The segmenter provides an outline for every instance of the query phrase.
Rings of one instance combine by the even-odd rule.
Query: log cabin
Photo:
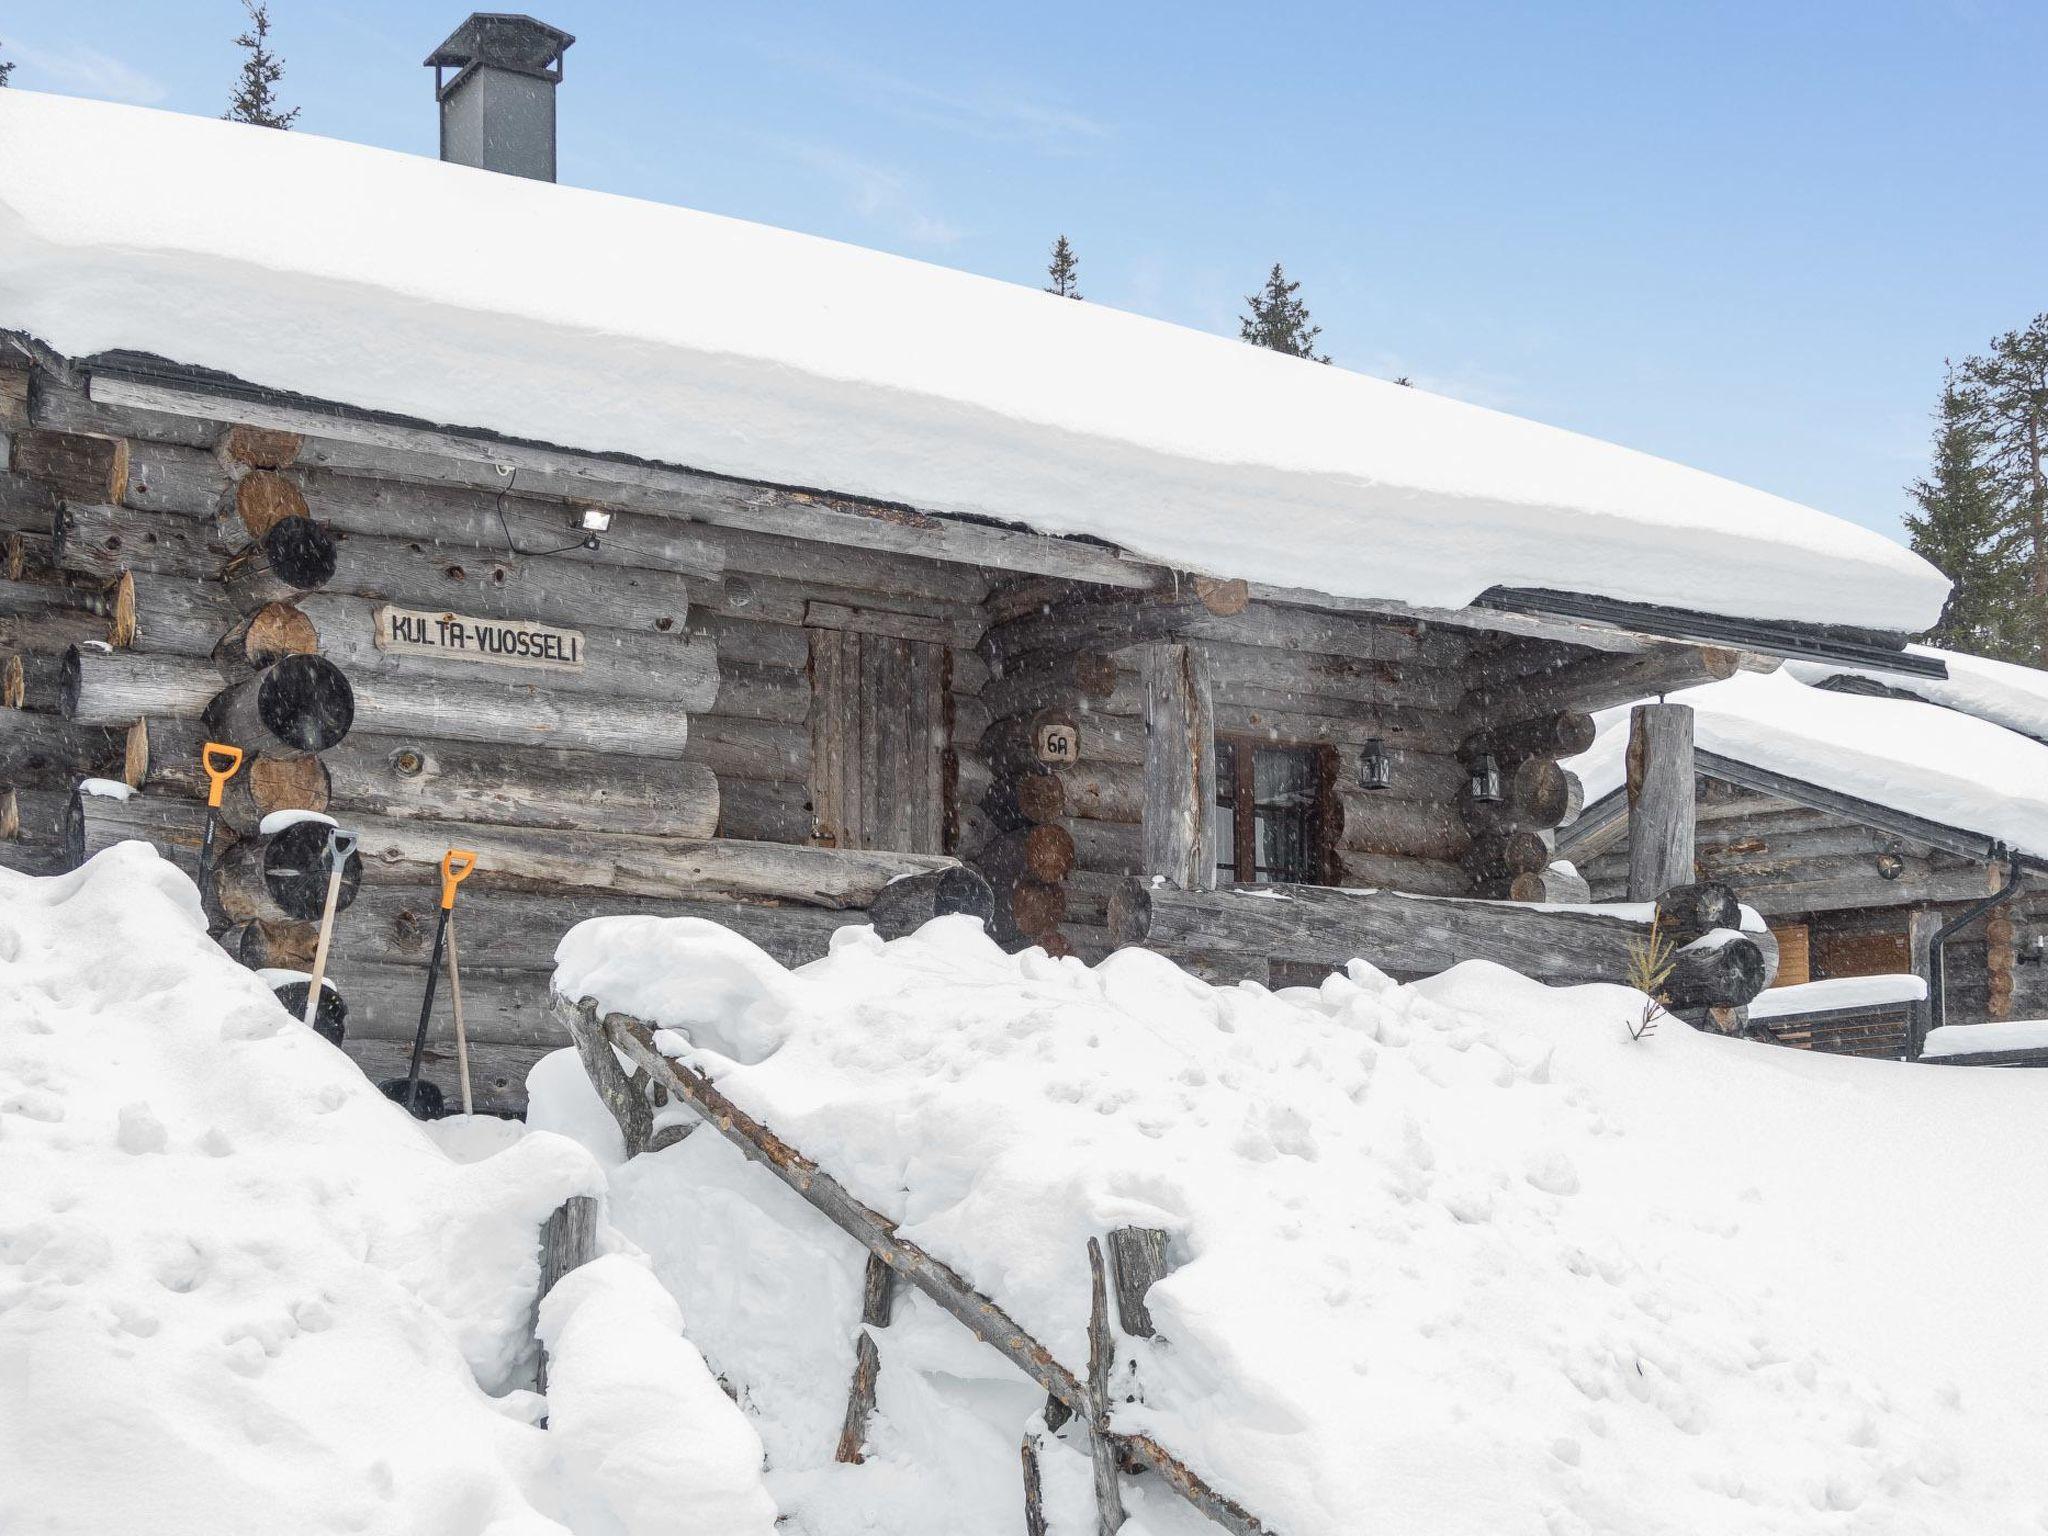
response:
[[[1727,885],[1766,922],[1779,948],[1778,989],[1753,1003],[1754,1034],[1807,1048],[1915,1060],[1930,1030],[1943,1029],[1953,1055],[1963,1055],[1964,1026],[2048,1016],[2048,974],[2039,962],[2048,928],[2048,894],[2040,889],[2048,845],[2048,673],[1915,646],[1944,665],[1947,679],[1916,678],[1796,661],[1769,677],[1740,677],[1674,694],[1695,715],[1695,878]],[[1632,849],[1628,798],[1630,710],[1625,706],[1598,716],[1594,746],[1569,766],[1582,775],[1590,801],[1578,821],[1559,835],[1558,850],[1595,900],[1615,899],[1625,890]]]
[[[375,1075],[399,1070],[414,1032],[443,850],[479,855],[456,917],[480,1105],[516,1109],[527,1064],[562,1041],[544,1006],[554,943],[579,919],[627,910],[716,917],[795,963],[884,900],[898,923],[978,903],[948,871],[979,874],[997,938],[1087,960],[1142,942],[1206,974],[1282,984],[1363,956],[1399,975],[1490,956],[1550,980],[1620,979],[1640,921],[1544,904],[1573,893],[1545,874],[1582,791],[1562,762],[1593,743],[1592,711],[1792,658],[1934,679],[1944,664],[1903,648],[1942,603],[1939,573],[1879,535],[1755,490],[1567,432],[1145,318],[806,236],[554,184],[555,105],[569,36],[525,18],[473,17],[434,53],[443,159],[15,90],[0,94],[0,666],[0,863],[57,872],[118,839],[145,838],[197,876],[223,942],[253,967],[304,970],[324,887],[286,813],[323,813],[360,833],[328,970],[346,1006],[345,1045]],[[1734,935],[1720,906],[1695,900],[1684,996],[1704,1009],[1740,1006],[1774,965],[1767,934]],[[1692,881],[1675,769],[1690,741],[1680,710],[1647,749],[1671,827],[1630,891],[1646,901]],[[199,870],[208,738],[248,753],[221,809],[223,851]]]

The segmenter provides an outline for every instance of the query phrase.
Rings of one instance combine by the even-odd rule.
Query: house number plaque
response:
[[[1046,723],[1038,727],[1035,745],[1037,759],[1045,764],[1078,763],[1080,756],[1079,732],[1075,726],[1061,723]]]
[[[523,621],[482,618],[380,605],[374,612],[374,642],[381,651],[455,659],[490,665],[582,672],[584,665],[584,636],[578,631]]]

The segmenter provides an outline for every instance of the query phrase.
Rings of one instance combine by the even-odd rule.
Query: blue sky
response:
[[[639,5],[533,0],[538,15],[577,34],[562,98],[562,179],[782,225],[1034,284],[1053,234],[1071,236],[1089,299],[1231,334],[1242,299],[1276,258],[1298,279],[1337,361],[1693,463],[1896,533],[1905,481],[1922,468],[1941,363],[2048,308],[2048,206],[2040,148],[2048,128],[2048,5],[1997,0],[1638,4],[897,5]],[[18,85],[216,114],[226,104],[241,13],[233,0],[6,0],[0,34]],[[426,54],[468,11],[460,5],[273,0],[272,15],[302,129],[430,155],[436,138]]]

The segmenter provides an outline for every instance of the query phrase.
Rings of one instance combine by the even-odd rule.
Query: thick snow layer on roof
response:
[[[1758,996],[1747,1006],[1751,1020],[1767,1020],[1807,1013],[1922,1001],[1928,994],[1925,979],[1907,973],[1832,978],[1771,988]]]
[[[1701,748],[1945,825],[2005,842],[2035,857],[2048,858],[2048,746],[1995,723],[1931,703],[1833,692],[1808,685],[1786,668],[1771,674],[1741,672],[1726,680],[1668,695],[1696,711],[1696,743]],[[1566,763],[1583,781],[1588,804],[1622,787],[1630,705],[1596,714],[1597,736],[1591,749]]]
[[[1784,668],[1804,681],[1817,683],[1834,676],[1859,676],[2048,741],[2048,671],[1924,645],[1910,645],[1907,652],[1942,660],[1950,674],[1944,679],[1909,677],[1870,668],[1852,668],[1830,663],[1788,662]]]
[[[1150,1433],[1280,1532],[1429,1531],[1434,1536],[1534,1536],[1562,1531],[1637,1536],[2030,1529],[2048,1518],[2036,1449],[2048,1416],[2048,1323],[2034,1303],[2048,1242],[2048,1077],[1972,1075],[1787,1052],[1668,1025],[1640,1043],[1628,1038],[1642,996],[1619,987],[1546,988],[1480,962],[1404,987],[1361,965],[1315,989],[1209,988],[1147,951],[1125,950],[1096,966],[1002,952],[960,917],[884,946],[869,929],[843,929],[829,957],[793,973],[714,924],[623,917],[580,925],[558,950],[557,987],[667,1025],[656,1038],[998,1301],[1071,1369],[1085,1363],[1086,1239],[1126,1223],[1167,1228],[1176,1267],[1147,1297],[1160,1339],[1118,1341],[1116,1424]],[[713,1307],[707,1353],[763,1415],[801,1411],[811,1422],[819,1531],[952,1532],[917,1495],[905,1450],[956,1424],[1014,1496],[1021,1417],[993,1428],[964,1404],[1023,1415],[1035,1394],[972,1393],[1002,1370],[964,1366],[948,1391],[890,1394],[892,1337],[883,1333],[878,1482],[846,1468],[835,1504],[820,1464],[848,1349],[861,1255],[854,1240],[804,1216],[699,1131],[681,1146],[614,1170],[622,1219],[690,1309]],[[1944,1295],[1969,1274],[1972,1304],[1900,1309],[1899,1297]],[[795,1379],[804,1352],[837,1365],[826,1388]],[[919,1339],[904,1352],[928,1371],[936,1343]]]
[[[131,348],[325,399],[548,442],[1020,522],[1047,534],[1091,534],[1177,567],[1346,595],[1456,607],[1494,584],[1558,588],[1723,613],[1913,630],[1933,622],[1947,585],[1933,568],[1881,535],[1747,487],[1565,431],[1113,310],[810,237],[668,206],[523,180],[320,138],[18,91],[0,99],[0,327],[29,331],[70,356]]]
[[[143,843],[109,848],[73,874],[38,880],[0,869],[0,1531],[226,1536],[349,1531],[399,1536],[770,1535],[774,1511],[758,1480],[759,1442],[678,1333],[674,1305],[621,1253],[551,1298],[541,1321],[554,1340],[555,1397],[546,1405],[531,1391],[539,1226],[567,1195],[604,1191],[601,1167],[571,1139],[454,1120],[424,1129],[383,1097],[352,1062],[281,1009],[265,984],[209,940],[194,885]],[[536,1427],[552,1405],[560,1432]]]
[[[1951,1057],[2024,1050],[2048,1050],[2048,1020],[2010,1020],[1976,1024],[1943,1026],[1928,1032],[1923,1049],[1924,1055],[1931,1057]]]

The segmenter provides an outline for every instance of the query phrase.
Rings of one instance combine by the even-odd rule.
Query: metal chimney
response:
[[[562,55],[575,40],[572,35],[522,14],[473,13],[423,62],[436,70],[436,94],[440,109],[440,159],[532,179],[556,180],[556,88],[563,77]]]

